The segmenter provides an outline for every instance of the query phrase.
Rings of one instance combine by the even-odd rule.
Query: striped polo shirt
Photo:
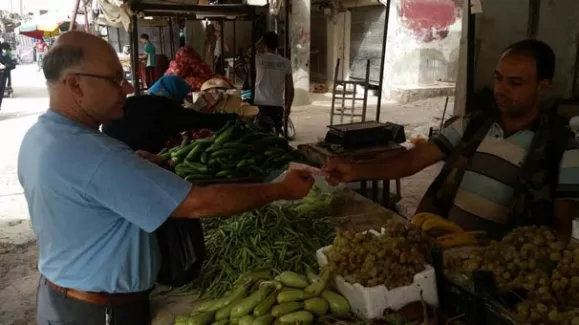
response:
[[[532,128],[519,131],[507,137],[499,124],[494,123],[472,157],[471,163],[466,170],[456,195],[448,217],[452,221],[469,230],[485,230],[490,231],[498,229],[508,221],[514,194],[514,186],[517,182],[521,167],[526,157],[535,133]],[[556,194],[557,198],[574,199],[579,198],[579,151],[576,146],[570,146],[563,154],[559,172],[559,182]],[[461,138],[468,122],[468,118],[459,118],[441,132],[433,141],[440,149],[447,158]]]

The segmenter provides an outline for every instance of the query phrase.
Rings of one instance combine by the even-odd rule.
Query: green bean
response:
[[[222,296],[224,292],[231,289],[233,283],[238,275],[254,269],[261,268],[279,272],[288,271],[305,274],[308,267],[317,267],[316,250],[331,243],[335,233],[334,229],[338,222],[325,217],[328,208],[323,211],[316,208],[318,212],[313,212],[309,206],[315,201],[320,200],[329,208],[328,194],[312,191],[312,197],[301,202],[289,202],[269,204],[259,209],[229,218],[215,218],[202,220],[205,235],[206,251],[206,258],[199,276],[189,287],[200,289],[204,298],[214,298]]]

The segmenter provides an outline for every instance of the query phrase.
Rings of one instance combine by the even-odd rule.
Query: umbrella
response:
[[[67,31],[70,25],[70,21],[58,20],[49,15],[45,14],[40,16],[36,19],[25,23],[18,27],[18,33],[26,36],[38,39],[43,38],[48,38],[56,36],[63,32]]]

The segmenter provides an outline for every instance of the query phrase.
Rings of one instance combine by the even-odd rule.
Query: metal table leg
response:
[[[362,196],[367,197],[367,181],[360,181],[360,193]]]
[[[390,180],[382,180],[382,197],[381,204],[385,207],[389,208],[390,206]]]

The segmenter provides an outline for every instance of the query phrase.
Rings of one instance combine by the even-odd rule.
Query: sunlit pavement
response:
[[[48,97],[46,89],[44,76],[37,69],[36,65],[21,65],[12,71],[14,95],[10,98],[4,98],[0,110],[0,242],[23,243],[33,239],[28,220],[28,214],[25,200],[22,194],[22,190],[17,180],[16,167],[19,146],[25,133],[36,120],[39,114],[46,110],[48,103]]]

